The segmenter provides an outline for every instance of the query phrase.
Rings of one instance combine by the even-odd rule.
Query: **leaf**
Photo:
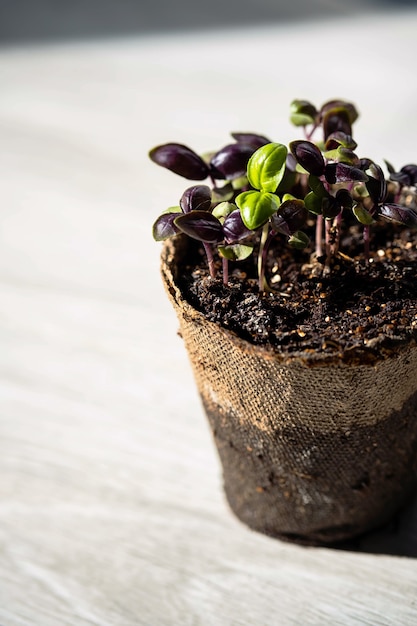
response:
[[[317,197],[322,198],[327,197],[329,194],[327,190],[325,188],[323,183],[317,176],[311,175],[310,175],[308,179],[308,184],[310,188],[315,194]]]
[[[228,183],[221,187],[214,187],[212,190],[212,201],[213,203],[232,200],[234,195],[234,191],[233,187],[231,183]]]
[[[355,166],[359,165],[359,159],[357,155],[351,150],[342,146],[338,146],[336,149],[330,150],[325,152],[324,155],[326,159],[347,164]]]
[[[322,200],[322,212],[323,216],[327,219],[332,219],[339,215],[341,208],[338,203],[335,197],[329,196]]]
[[[221,220],[222,218],[226,218],[231,212],[237,210],[236,205],[230,202],[224,201],[226,202],[221,202],[213,209],[212,213],[217,219]]]
[[[211,158],[210,165],[211,172],[214,178],[220,178],[230,180],[243,176],[246,172],[248,162],[254,151],[254,149],[251,145],[242,143],[234,143],[226,146],[219,151]]]
[[[368,176],[360,169],[344,163],[328,163],[325,168],[325,179],[331,184],[354,181],[365,182],[368,180]]]
[[[249,183],[245,172],[245,175],[232,180],[231,183],[233,190],[237,192],[241,192],[244,189],[248,189],[249,187]]]
[[[342,107],[335,107],[325,112],[322,119],[323,132],[325,140],[332,134],[340,131],[346,134],[351,134],[352,128],[348,112]]]
[[[269,192],[249,191],[238,195],[235,201],[240,210],[242,219],[245,226],[250,230],[256,230],[267,222],[272,215],[276,212],[280,204],[279,198],[275,195]]]
[[[351,193],[346,189],[339,189],[336,194],[335,199],[337,204],[341,210],[344,209],[351,209],[353,204],[353,199]]]
[[[251,157],[248,163],[247,170],[248,180],[253,188],[266,192],[274,192],[277,188],[283,177],[285,172],[287,149],[284,145],[277,143],[269,143],[258,149]]]
[[[252,254],[253,250],[253,246],[240,244],[234,244],[230,245],[222,245],[218,246],[218,250],[220,255],[229,260],[234,261],[239,261],[243,260],[247,258]]]
[[[402,225],[410,227],[417,227],[417,213],[413,210],[407,207],[402,206],[394,203],[389,203],[383,204],[378,208],[378,213],[387,220],[402,224]]]
[[[309,237],[303,232],[301,231],[297,231],[292,235],[288,241],[288,244],[292,247],[296,249],[303,249],[307,247],[309,245],[310,241]]]
[[[153,148],[149,153],[149,157],[157,164],[187,179],[194,180],[204,180],[209,174],[209,169],[207,165],[193,150],[182,144],[173,143],[169,143]]]
[[[408,164],[404,166],[403,166],[400,171],[407,174],[408,175],[410,180],[409,184],[412,185],[416,185],[417,183],[417,165],[415,164]]]
[[[323,174],[325,165],[324,159],[322,154],[318,147],[313,142],[302,140],[298,140],[290,143],[289,147],[291,151],[298,163],[300,165],[308,172],[316,176],[320,176]]]
[[[367,168],[371,174],[365,184],[368,191],[369,195],[374,203],[377,204],[384,201],[386,197],[387,193],[387,185],[385,179],[384,174],[381,167],[371,161],[368,168]]]
[[[271,222],[273,229],[288,236],[294,233],[304,226],[308,216],[308,212],[303,201],[298,199],[290,199],[283,202],[276,213],[271,218]]]
[[[392,174],[396,172],[396,171],[392,164],[388,161],[384,159],[384,161],[386,165],[387,169],[390,175],[391,174]]]
[[[310,124],[314,123],[314,119],[309,116],[305,114],[298,113],[294,113],[290,115],[290,121],[294,126],[299,127],[304,127]]]
[[[332,134],[340,131],[347,135],[352,135],[352,125],[356,120],[358,116],[358,112],[353,104],[342,100],[332,100],[323,105],[320,112],[325,140]]]
[[[211,195],[212,197],[211,189],[205,185],[196,185],[185,190],[180,200],[180,206],[183,212],[187,213],[194,210],[199,210],[210,211],[211,205]]]
[[[174,222],[177,217],[182,214],[180,210],[173,212],[166,212],[159,216],[153,225],[152,230],[153,237],[155,241],[163,241],[171,237],[176,235],[179,231]]]
[[[293,100],[290,106],[290,121],[296,126],[304,126],[314,123],[317,115],[317,111],[314,105],[308,101],[304,100]]]
[[[304,201],[305,206],[308,211],[313,214],[318,215],[322,215],[322,206],[323,198],[318,196],[312,191],[305,196]]]
[[[180,231],[193,238],[208,243],[217,243],[223,240],[223,229],[219,220],[209,212],[196,210],[185,214],[182,214],[174,220],[174,224]]]
[[[338,99],[333,100],[329,101],[322,105],[321,110],[321,114],[323,115],[331,110],[344,110],[348,117],[350,124],[352,124],[356,121],[358,117],[358,113],[356,107],[352,103]]]
[[[341,131],[336,131],[328,136],[325,146],[326,150],[331,150],[336,149],[340,146],[352,150],[356,150],[357,144],[351,136]]]
[[[252,234],[252,230],[248,229],[243,222],[240,210],[235,208],[233,211],[227,215],[223,224],[223,229],[225,240],[230,243],[234,243],[246,238]]]
[[[264,136],[253,133],[232,132],[231,135],[237,142],[246,144],[251,146],[255,152],[259,147],[270,143],[270,140]]]
[[[374,221],[372,216],[370,212],[362,205],[361,204],[357,204],[353,206],[352,211],[355,217],[358,221],[359,222],[364,225],[370,225]]]
[[[391,173],[389,177],[391,181],[397,182],[402,186],[408,186],[411,184],[410,181],[410,177],[407,173],[403,172],[399,171],[401,172],[395,172]]]

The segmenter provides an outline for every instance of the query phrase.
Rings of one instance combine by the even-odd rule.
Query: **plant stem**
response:
[[[364,245],[364,254],[366,263],[369,263],[370,251],[370,226],[368,225],[364,225],[363,233]]]
[[[205,242],[203,242],[203,246],[207,257],[208,265],[209,269],[210,277],[214,279],[216,276],[216,269],[214,263],[214,259],[212,250],[211,245]]]
[[[266,267],[268,252],[270,245],[276,234],[272,229],[267,235],[263,246],[262,253],[261,262],[259,270],[259,291],[264,293],[266,285],[265,278]]]
[[[222,256],[223,281],[223,283],[226,287],[228,285],[229,277],[229,266],[228,259]]]
[[[325,219],[325,239],[326,255],[325,268],[326,272],[330,272],[331,259],[332,253],[330,241],[330,239],[331,221],[329,219]]]
[[[334,242],[331,247],[331,253],[334,257],[336,255],[339,249],[340,239],[341,226],[342,218],[342,211],[340,211],[340,212],[336,217],[333,222],[333,228],[335,232]]]
[[[317,128],[317,124],[315,123],[312,127],[312,128],[307,134],[306,129],[306,127],[304,127],[305,135],[307,140],[309,140],[313,137],[312,136]]]
[[[316,236],[315,240],[316,248],[316,257],[321,257],[323,254],[322,243],[323,221],[323,216],[321,215],[317,215],[316,226]]]
[[[266,261],[266,256],[265,249],[268,239],[269,227],[267,222],[263,227],[260,242],[258,258],[258,277],[259,291],[262,292],[264,291],[265,263]],[[267,247],[266,250],[267,253]]]

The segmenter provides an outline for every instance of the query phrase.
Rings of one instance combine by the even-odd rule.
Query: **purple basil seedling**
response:
[[[358,145],[352,135],[352,127],[358,116],[357,108],[351,103],[341,100],[332,100],[317,108],[307,100],[294,100],[291,104],[290,118],[292,123],[304,133],[304,138],[295,139],[288,146],[270,141],[265,135],[249,132],[234,132],[231,137],[235,140],[204,158],[183,144],[169,143],[155,148],[148,153],[154,162],[189,180],[210,180],[212,186],[200,184],[187,188],[180,199],[179,206],[172,207],[159,216],[153,226],[153,236],[158,242],[181,233],[200,242],[205,249],[211,278],[217,277],[217,258],[221,262],[224,285],[229,281],[229,261],[241,261],[256,253],[260,293],[269,287],[265,278],[268,255],[272,241],[277,237],[284,237],[290,246],[297,249],[310,248],[310,239],[306,232],[315,222],[315,254],[325,272],[331,272],[335,257],[343,252],[339,250],[342,228],[349,229],[351,224],[363,229],[364,260],[370,257],[370,230],[375,221],[381,218],[411,228],[417,227],[417,165],[407,164],[398,171],[387,161],[388,179],[380,166],[368,158],[360,158],[356,152]],[[322,137],[313,139],[319,131]]]

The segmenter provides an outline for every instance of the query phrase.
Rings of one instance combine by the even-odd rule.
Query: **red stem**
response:
[[[370,229],[369,225],[365,225],[363,230],[364,246],[364,250],[365,260],[367,264],[369,262],[370,252]]]
[[[207,258],[210,275],[211,279],[216,277],[216,269],[214,263],[214,259],[212,250],[211,245],[203,241],[203,245]]]
[[[222,259],[223,279],[223,283],[226,287],[228,285],[229,277],[229,267],[228,258],[227,260],[224,256]]]
[[[317,257],[321,257],[323,253],[322,244],[323,219],[323,215],[317,215],[316,226],[316,237],[315,241],[316,245],[316,255]]]

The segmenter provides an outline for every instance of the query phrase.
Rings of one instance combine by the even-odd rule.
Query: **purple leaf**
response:
[[[399,172],[395,172],[391,173],[389,177],[391,181],[397,182],[402,186],[409,186],[411,185],[410,176],[408,173],[401,171]]]
[[[223,230],[225,239],[228,243],[233,243],[238,242],[246,238],[252,234],[252,231],[245,226],[241,217],[240,210],[236,209],[229,214],[225,219],[223,226]]]
[[[229,144],[223,148],[214,155],[210,161],[210,165],[212,169],[212,173],[215,178],[221,178],[231,180],[238,178],[246,174],[247,164],[255,150],[251,145],[243,143]]]
[[[232,137],[239,143],[243,143],[252,147],[254,151],[266,144],[271,143],[271,140],[261,135],[256,134],[252,133],[247,133],[235,132],[231,133]]]
[[[178,212],[174,213],[165,213],[159,216],[153,225],[153,229],[152,230],[154,239],[157,241],[162,241],[171,237],[175,235],[179,232],[178,228],[175,226],[174,221],[181,214]]]
[[[343,110],[331,110],[325,114],[323,118],[323,129],[325,141],[332,134],[336,132],[342,132],[346,134],[346,135],[350,135],[352,131],[351,126],[347,112]]]
[[[372,162],[371,161],[368,168],[372,175],[368,177],[368,179],[366,182],[366,187],[370,197],[375,204],[377,204],[384,201],[387,195],[387,186],[384,174],[380,166]]]
[[[198,210],[210,211],[211,205],[211,191],[209,187],[205,185],[196,185],[185,190],[180,200],[180,206],[183,212],[187,213],[191,211]]]
[[[391,203],[379,205],[378,211],[379,215],[390,221],[393,221],[409,227],[417,227],[417,214],[411,209],[397,204]]]
[[[353,200],[352,196],[348,190],[346,189],[339,189],[336,194],[336,197],[335,197],[337,205],[339,206],[341,210],[346,209],[351,209],[353,205]]]
[[[308,212],[302,200],[295,199],[291,200],[287,200],[281,204],[277,212],[272,216],[271,221],[273,229],[287,236],[290,236],[302,228],[305,224],[308,214]]]
[[[189,180],[202,180],[208,177],[209,171],[207,164],[192,150],[185,145],[174,143],[169,143],[155,147],[149,153],[149,157],[157,164]]]
[[[405,174],[408,175],[409,179],[408,185],[416,185],[417,183],[417,165],[413,164],[410,164],[403,166],[400,171],[400,172]]]
[[[337,131],[328,136],[325,146],[327,150],[337,149],[339,145],[340,145],[351,150],[353,150],[357,147],[357,143],[353,140],[352,136],[345,133],[341,131]]]
[[[354,181],[366,182],[368,180],[368,176],[360,169],[344,163],[328,163],[325,168],[325,179],[331,184]]]
[[[298,140],[290,143],[290,149],[295,158],[300,165],[311,174],[316,176],[320,176],[323,174],[325,165],[324,159],[322,153],[316,145],[309,141]]]
[[[223,230],[221,223],[215,216],[208,212],[195,210],[185,214],[179,215],[175,220],[175,225],[180,231],[193,238],[206,243],[218,243],[224,239]]]

